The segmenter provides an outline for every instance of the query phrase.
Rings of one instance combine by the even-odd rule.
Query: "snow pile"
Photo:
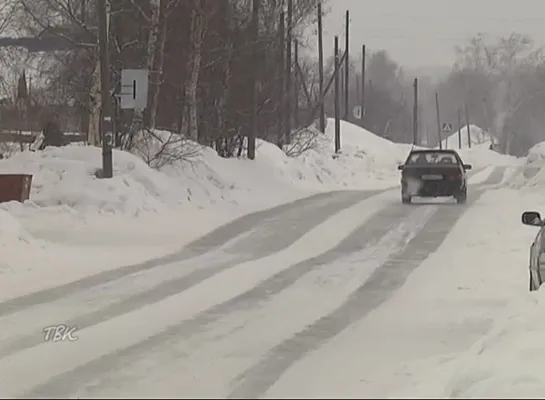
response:
[[[490,134],[481,128],[475,125],[470,124],[469,128],[471,140],[471,147],[480,146],[485,146],[488,148],[493,141],[493,140]],[[442,142],[443,149],[444,148],[454,149],[459,150],[459,133],[458,131],[445,138]],[[467,125],[460,129],[461,139],[462,145],[462,149],[469,148],[469,142],[467,131]]]
[[[161,171],[152,169],[140,158],[126,152],[114,151],[114,177],[110,179],[99,179],[94,176],[101,163],[101,150],[96,147],[72,145],[61,148],[49,148],[42,152],[22,152],[0,162],[0,173],[28,173],[33,175],[31,200],[27,206],[44,207],[81,212],[119,213],[133,215],[150,212],[155,213],[187,207],[204,208],[220,204],[238,206],[262,208],[290,200],[319,191],[341,189],[370,189],[397,185],[398,175],[396,165],[405,159],[410,146],[395,144],[349,123],[342,122],[342,154],[334,155],[334,124],[330,122],[325,136],[316,131],[317,146],[296,157],[289,157],[273,144],[258,139],[255,160],[220,158],[212,148],[200,147],[190,160],[160,163]],[[14,210],[18,205],[3,205]]]
[[[321,171],[320,178],[327,184],[342,188],[367,189],[397,185],[399,178],[399,172],[396,166],[404,162],[412,146],[411,145],[395,143],[376,135],[365,129],[345,121],[341,121],[341,151],[336,155],[334,151],[334,140],[335,136],[333,119],[328,119],[325,135],[317,135],[317,148],[307,152],[298,157],[298,161],[308,168]]]
[[[495,166],[518,167],[523,166],[525,159],[507,155],[501,154],[490,149],[486,146],[480,146],[478,145],[471,148],[465,148],[460,150],[456,150],[464,162],[472,164],[474,166],[480,167]]]
[[[25,173],[33,175],[30,205],[41,207],[59,207],[83,212],[97,210],[101,212],[118,212],[135,215],[142,211],[160,211],[181,202],[184,194],[180,187],[173,185],[171,180],[163,174],[149,168],[143,161],[132,155],[121,151],[114,151],[114,177],[110,179],[99,179],[94,175],[101,164],[101,149],[94,147],[82,147],[77,145],[60,148],[48,148],[41,152],[22,152],[0,162],[0,173]]]
[[[526,160],[526,165],[529,166],[543,167],[545,164],[545,142],[540,142],[532,147],[529,151]]]
[[[72,145],[60,148],[49,148],[41,152],[22,152],[0,162],[0,173],[28,173],[33,175],[31,198],[25,208],[47,208],[49,212],[66,212],[135,215],[181,210],[210,208],[220,205],[225,209],[250,211],[272,206],[321,191],[344,189],[379,189],[398,185],[399,173],[396,166],[404,161],[412,145],[394,143],[348,122],[341,121],[341,153],[334,153],[334,121],[330,119],[324,135],[309,127],[303,134],[314,139],[314,146],[293,157],[288,156],[274,144],[258,140],[255,160],[240,158],[227,159],[218,156],[214,149],[193,144],[172,142],[169,148],[173,155],[182,150],[191,156],[186,161],[175,159],[155,160],[152,164],[160,170],[150,168],[142,158],[149,162],[151,154],[156,154],[159,148],[141,149],[137,155],[114,150],[114,177],[110,179],[98,179],[95,175],[101,164],[101,149],[89,146]],[[502,165],[510,162],[508,158],[484,148],[464,149],[463,160],[477,166]],[[8,204],[1,207],[24,214],[19,204]],[[159,130],[156,135],[163,138],[170,134]]]
[[[512,187],[517,189],[526,188],[532,190],[545,188],[545,142],[540,142],[532,147],[524,160],[525,162],[523,171],[516,178],[512,183]]]
[[[475,125],[470,125],[471,147],[467,146],[469,142],[467,132],[467,127],[461,128],[462,148],[459,148],[458,136],[458,132],[454,133],[442,141],[442,149],[452,149],[457,151],[464,162],[478,167],[497,166],[520,167],[525,160],[512,156],[504,155],[490,149],[490,146],[493,142],[491,135],[487,132]]]

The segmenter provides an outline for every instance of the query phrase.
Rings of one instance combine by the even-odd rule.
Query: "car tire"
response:
[[[465,204],[467,201],[467,192],[465,189],[463,192],[456,196],[456,200],[458,204]]]
[[[530,271],[529,276],[529,290],[530,292],[535,291],[538,289],[535,284],[532,275]]]
[[[406,195],[402,194],[401,199],[402,199],[402,203],[405,204],[410,204],[412,199],[410,195]]]

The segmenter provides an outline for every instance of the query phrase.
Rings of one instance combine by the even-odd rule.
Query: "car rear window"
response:
[[[407,161],[407,164],[458,164],[458,161],[455,155],[451,153],[437,152],[423,152],[419,153],[414,153],[410,155]]]

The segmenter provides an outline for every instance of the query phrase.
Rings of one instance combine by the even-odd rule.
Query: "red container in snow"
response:
[[[32,179],[32,175],[22,174],[0,174],[0,203],[15,201],[23,202],[29,199]]]

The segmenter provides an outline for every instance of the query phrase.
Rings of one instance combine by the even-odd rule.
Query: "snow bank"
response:
[[[522,160],[524,160],[523,169],[521,173],[517,175],[513,181],[511,186],[516,189],[537,190],[539,191],[545,188],[545,142],[541,142],[533,146],[529,151],[528,156]]]
[[[30,200],[22,204],[15,202],[0,204],[1,223],[6,232],[0,235],[0,245],[10,249],[0,259],[6,269],[0,280],[0,293],[5,296],[21,293],[44,284],[51,285],[115,266],[142,260],[179,249],[183,244],[240,215],[318,192],[339,189],[371,189],[398,185],[399,174],[395,166],[406,157],[408,146],[399,146],[348,123],[342,123],[343,152],[334,155],[333,123],[324,135],[309,128],[307,133],[316,138],[316,147],[296,157],[289,157],[273,144],[258,140],[255,160],[221,158],[210,148],[200,147],[189,162],[170,162],[158,170],[150,168],[141,158],[133,154],[114,150],[114,178],[98,179],[95,175],[101,164],[101,149],[90,146],[73,145],[36,152],[20,152],[0,161],[0,173],[28,173],[33,175]],[[15,228],[22,225],[31,236],[26,236]],[[168,136],[169,132],[155,132],[160,137]],[[30,239],[27,244],[18,238]]]
[[[523,165],[524,159],[512,156],[504,155],[490,149],[490,146],[493,141],[491,135],[487,132],[475,125],[470,125],[471,147],[467,146],[469,142],[467,132],[467,127],[461,128],[462,140],[462,149],[459,146],[458,132],[454,133],[442,141],[442,149],[454,149],[459,153],[464,163],[472,164],[475,167],[501,166],[512,167],[519,167]]]
[[[487,145],[477,145],[470,148],[464,148],[457,151],[465,163],[469,163],[478,167],[497,166],[516,167],[520,167],[524,165],[525,159],[502,154],[489,149]]]
[[[306,152],[296,159],[302,167],[322,172],[314,176],[319,176],[321,181],[330,186],[338,188],[363,189],[369,189],[394,186],[398,184],[399,176],[397,165],[404,162],[412,145],[394,143],[358,126],[341,120],[341,152],[335,156],[334,147],[334,119],[328,119],[325,135],[317,135],[317,146],[315,150]]]
[[[545,164],[545,142],[540,142],[532,147],[529,151],[526,160],[526,164],[529,166],[543,167]]]
[[[487,149],[492,142],[493,143],[491,135],[487,132],[481,128],[475,125],[470,124],[469,128],[471,140],[471,147],[479,145],[486,145]],[[442,148],[459,149],[459,142],[458,131],[445,138],[442,142]],[[461,139],[462,145],[462,149],[469,148],[469,142],[467,131],[467,125],[460,129]]]
[[[22,152],[0,162],[0,173],[27,173],[33,175],[30,205],[40,207],[59,207],[76,211],[118,212],[135,215],[142,211],[160,211],[180,203],[184,200],[184,194],[179,186],[173,186],[171,180],[163,174],[150,168],[141,160],[127,152],[114,151],[114,177],[110,179],[99,179],[94,176],[101,163],[101,149],[94,147],[69,146],[60,148],[48,148],[41,152]]]
[[[395,166],[405,158],[409,147],[392,143],[354,125],[342,122],[342,154],[334,157],[332,122],[325,135],[316,133],[318,146],[297,157],[289,157],[273,144],[258,140],[256,160],[238,159],[226,159],[219,157],[213,149],[203,147],[190,162],[178,162],[165,165],[160,171],[152,169],[140,158],[126,152],[114,151],[114,178],[108,180],[96,179],[95,174],[101,163],[101,149],[93,147],[69,146],[61,148],[49,148],[42,152],[22,152],[0,162],[0,173],[29,173],[34,175],[30,201],[26,207],[46,207],[78,212],[120,213],[127,215],[138,215],[142,213],[155,213],[188,207],[205,208],[219,204],[255,208],[270,206],[319,191],[345,188],[368,189],[391,186],[397,183],[398,174]],[[20,207],[17,205],[4,205],[3,209]]]
[[[25,207],[46,208],[60,212],[70,211],[80,213],[96,212],[110,214],[136,215],[186,209],[200,209],[223,206],[230,210],[242,208],[246,211],[271,206],[320,191],[340,189],[372,189],[396,186],[400,177],[395,165],[404,162],[411,145],[393,143],[353,124],[341,120],[341,153],[336,155],[334,151],[334,121],[330,118],[324,135],[310,128],[304,133],[315,138],[316,146],[295,157],[290,157],[273,144],[258,139],[255,160],[220,158],[212,148],[199,147],[189,162],[176,161],[162,165],[160,170],[151,169],[141,158],[148,157],[141,152],[140,157],[125,152],[114,150],[114,177],[110,179],[99,179],[94,176],[101,163],[101,148],[73,145],[60,148],[49,148],[41,152],[22,152],[0,162],[0,173],[33,173],[31,200]],[[480,166],[505,164],[508,158],[486,149],[477,147],[463,150],[464,160]],[[20,205],[2,205],[4,209],[16,210]],[[157,136],[166,136],[168,132],[157,131]]]

